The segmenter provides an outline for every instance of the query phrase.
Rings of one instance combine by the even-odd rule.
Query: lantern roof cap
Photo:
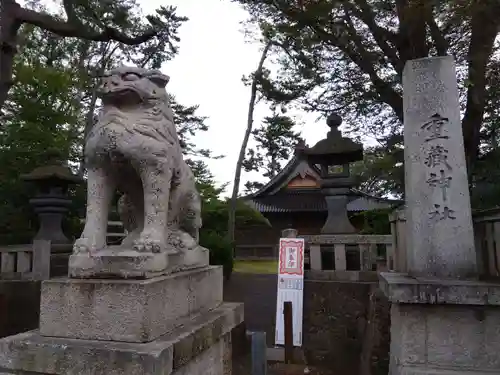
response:
[[[342,123],[342,118],[336,113],[331,113],[325,121],[330,128],[326,138],[317,142],[314,146],[303,150],[304,155],[313,163],[332,165],[332,164],[339,165],[345,164],[361,160],[363,159],[363,145],[354,141],[348,137],[343,137],[341,132],[338,128]]]

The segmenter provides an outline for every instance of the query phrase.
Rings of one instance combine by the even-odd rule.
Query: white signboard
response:
[[[285,301],[292,301],[293,323],[293,344],[298,347],[302,346],[303,304],[304,256],[304,239],[300,238],[281,238],[279,245],[279,261],[277,293],[276,327],[275,336],[275,341],[276,345],[284,345],[284,323],[283,306]]]

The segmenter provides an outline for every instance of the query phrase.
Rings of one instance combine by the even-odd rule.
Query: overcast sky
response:
[[[199,114],[206,116],[210,130],[196,138],[196,144],[200,147],[212,149],[214,153],[227,155],[224,159],[208,161],[209,166],[219,183],[232,182],[236,163],[240,147],[245,132],[250,89],[244,86],[241,80],[242,76],[251,73],[256,69],[260,56],[261,45],[246,42],[239,23],[247,18],[247,13],[236,4],[226,0],[158,0],[141,0],[145,12],[151,12],[160,5],[168,4],[177,6],[179,15],[186,16],[190,19],[180,28],[180,54],[172,61],[165,64],[161,70],[172,78],[167,87],[183,105],[200,104]],[[328,128],[325,124],[315,122],[316,115],[302,115],[299,119],[305,124],[299,127],[308,144],[313,144],[325,136]],[[263,116],[269,113],[265,104],[259,104],[254,125],[258,125]],[[244,175],[240,190],[247,179],[263,179],[256,173]]]

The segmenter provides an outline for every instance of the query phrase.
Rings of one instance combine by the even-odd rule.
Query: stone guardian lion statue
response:
[[[120,216],[128,233],[121,246],[140,252],[159,253],[192,248],[197,245],[201,216],[200,200],[191,170],[184,160],[174,122],[174,118],[165,87],[170,78],[158,71],[131,67],[121,67],[105,73],[98,93],[103,105],[102,113],[86,139],[85,157],[88,174],[88,188],[86,222],[81,237],[75,242],[73,252],[77,254],[94,252],[105,248],[109,208],[116,189],[124,193],[118,203]]]

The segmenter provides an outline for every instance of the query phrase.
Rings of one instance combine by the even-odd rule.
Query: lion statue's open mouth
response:
[[[131,104],[137,104],[142,103],[143,99],[139,93],[135,90],[130,88],[125,88],[121,87],[116,89],[101,91],[100,97],[104,105],[114,105],[118,106],[124,104],[124,102]]]

